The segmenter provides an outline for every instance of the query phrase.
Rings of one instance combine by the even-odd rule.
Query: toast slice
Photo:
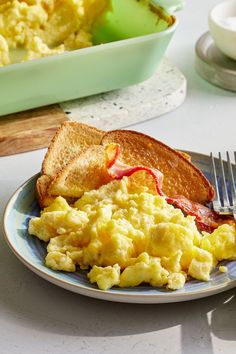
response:
[[[57,131],[50,144],[42,165],[42,173],[54,178],[58,171],[64,168],[69,161],[81,152],[82,148],[92,145],[99,145],[103,136],[104,132],[93,127],[77,122],[65,121],[60,127]]]
[[[206,204],[212,200],[214,196],[214,189],[212,186],[203,174],[186,156],[155,139],[144,134],[138,132],[127,130],[116,130],[105,133],[102,139],[102,145],[106,145],[112,143],[116,143],[120,144],[121,152],[119,159],[123,162],[132,166],[141,165],[159,169],[164,174],[164,178],[162,190],[168,197],[175,197],[178,195],[182,195],[191,200],[202,204]]]
[[[104,146],[100,145],[93,145],[86,148],[78,155],[67,164],[64,169],[61,170],[52,181],[48,189],[49,195],[78,198],[82,196],[84,192],[89,191],[93,189],[97,189],[101,186],[108,183],[112,179],[107,172],[106,163],[105,150]]]
[[[72,122],[68,121],[63,123],[57,131],[52,140],[43,161],[42,166],[41,175],[38,179],[36,185],[36,194],[40,207],[43,208],[51,203],[54,198],[48,191],[48,188],[52,181],[56,176],[58,172],[64,168],[74,157],[78,155],[87,147],[91,145],[99,145],[103,136],[104,132],[93,127],[77,122]]]

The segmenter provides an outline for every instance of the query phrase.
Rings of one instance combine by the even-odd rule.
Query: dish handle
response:
[[[182,9],[184,9],[183,8],[185,4],[185,0],[151,0],[151,4],[152,3],[155,5],[160,6],[166,10],[167,12],[171,14]]]

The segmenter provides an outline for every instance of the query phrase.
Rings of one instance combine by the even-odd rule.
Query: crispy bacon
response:
[[[195,221],[199,230],[204,231],[211,232],[220,225],[224,223],[234,223],[233,219],[229,217],[223,217],[218,215],[211,209],[199,203],[190,201],[185,197],[181,195],[174,197],[169,197],[164,194],[162,190],[163,174],[159,170],[151,168],[144,166],[132,166],[125,164],[118,159],[120,154],[120,148],[119,144],[112,143],[106,146],[106,163],[109,175],[114,179],[121,179],[125,176],[129,177],[136,172],[141,171],[146,171],[152,176],[154,180],[157,193],[161,196],[164,196],[167,202],[171,204],[180,209],[189,215],[195,216]]]
[[[203,205],[199,203],[190,201],[186,197],[182,196],[177,196],[173,198],[169,197],[166,198],[167,202],[177,207],[189,215],[195,216],[195,221],[199,230],[204,231],[211,232],[219,226],[226,223],[229,224],[235,224],[233,218],[229,216],[223,216],[216,213],[210,208]]]
[[[216,219],[219,217],[218,216],[214,211],[207,207],[199,203],[190,201],[185,197],[181,195],[180,195],[173,198],[171,197],[166,197],[167,202],[171,204],[173,204],[185,211],[187,214],[192,215],[196,217],[196,220],[211,219]]]
[[[211,209],[199,203],[190,201],[185,197],[181,195],[182,196],[177,196],[173,198],[171,197],[166,197],[166,201],[171,204],[177,207],[189,215],[195,216],[197,225],[200,230],[205,231],[211,232],[212,231],[219,226],[222,222],[222,218]]]

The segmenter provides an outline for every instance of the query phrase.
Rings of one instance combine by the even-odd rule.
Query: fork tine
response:
[[[236,187],[235,183],[236,183],[235,177],[236,165],[236,150],[234,153],[234,161],[235,159],[234,165],[230,160],[230,155],[228,151],[226,151],[227,161],[223,161],[219,151],[217,162],[217,167],[216,169],[215,159],[212,153],[210,155],[210,163],[211,181],[215,189],[215,198],[213,202],[213,208],[217,213],[225,215],[232,215],[236,221]]]
[[[215,190],[215,202],[216,200],[219,204],[220,203],[220,199],[218,183],[217,178],[215,163],[214,158],[212,153],[210,154],[211,164],[211,180]]]
[[[227,188],[226,183],[224,168],[222,159],[221,154],[220,152],[219,155],[219,163],[221,179],[222,191],[222,198],[223,206],[225,207],[229,206],[229,200]]]
[[[229,152],[228,151],[226,152],[227,158],[227,163],[229,179],[230,184],[231,196],[232,201],[231,199],[232,204],[236,204],[236,193],[234,177],[233,171],[232,164],[230,160]]]

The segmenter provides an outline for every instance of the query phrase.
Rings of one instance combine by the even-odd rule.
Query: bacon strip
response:
[[[196,217],[195,221],[196,221],[197,225],[200,230],[205,231],[211,232],[212,231],[219,226],[219,216],[211,209],[203,205],[196,202],[193,202],[189,200],[185,197],[181,195],[182,196],[176,196],[175,198],[167,197],[166,200],[169,203],[177,207],[186,213],[186,214],[191,215]]]

